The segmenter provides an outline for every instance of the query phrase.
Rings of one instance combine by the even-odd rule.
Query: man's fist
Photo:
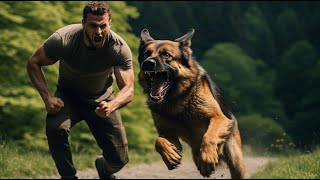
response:
[[[62,107],[63,108],[64,107],[64,103],[60,98],[54,97],[49,97],[47,101],[45,103],[46,109],[48,113],[56,113],[60,111]]]
[[[102,101],[101,101],[99,105],[96,109],[95,111],[98,116],[103,117],[107,117],[111,112],[112,114],[113,109],[112,108],[112,104],[110,100],[110,102]]]

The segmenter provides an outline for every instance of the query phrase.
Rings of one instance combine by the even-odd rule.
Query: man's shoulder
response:
[[[80,40],[83,28],[81,24],[69,24],[71,25],[67,25],[57,30],[56,33],[59,34],[59,35],[61,39],[62,47],[67,48],[72,48],[76,46],[76,45],[79,41]]]
[[[128,46],[126,42],[120,35],[115,32],[111,30],[110,31],[111,36],[110,36],[112,40],[113,41],[114,41],[116,45],[118,45],[122,46],[123,45]]]
[[[67,36],[71,36],[75,34],[77,34],[83,29],[81,24],[69,24],[71,25],[67,25],[61,28],[56,31],[59,35],[63,37]]]

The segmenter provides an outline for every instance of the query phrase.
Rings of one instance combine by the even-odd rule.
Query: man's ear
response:
[[[194,29],[190,29],[188,33],[181,37],[174,40],[174,41],[178,42],[184,46],[186,47],[190,47],[191,45],[191,39],[193,36],[195,31]]]
[[[150,35],[148,30],[147,29],[143,29],[141,32],[140,36],[141,44],[145,44],[146,42],[154,40]]]

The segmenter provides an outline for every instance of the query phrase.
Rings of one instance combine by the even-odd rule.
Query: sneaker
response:
[[[116,179],[115,175],[113,174],[109,174],[107,171],[107,165],[105,160],[103,156],[98,156],[95,162],[95,165],[100,179]]]

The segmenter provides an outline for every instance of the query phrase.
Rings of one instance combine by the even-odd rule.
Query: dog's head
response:
[[[156,40],[151,37],[147,29],[143,29],[141,33],[141,37],[138,60],[140,65],[139,80],[140,85],[143,87],[145,93],[149,94],[149,101],[152,103],[160,103],[165,101],[166,99],[181,95],[190,84],[190,80],[195,76],[196,69],[193,64],[192,60],[191,39],[194,33],[194,29],[192,29],[185,35],[172,41],[170,40]]]

